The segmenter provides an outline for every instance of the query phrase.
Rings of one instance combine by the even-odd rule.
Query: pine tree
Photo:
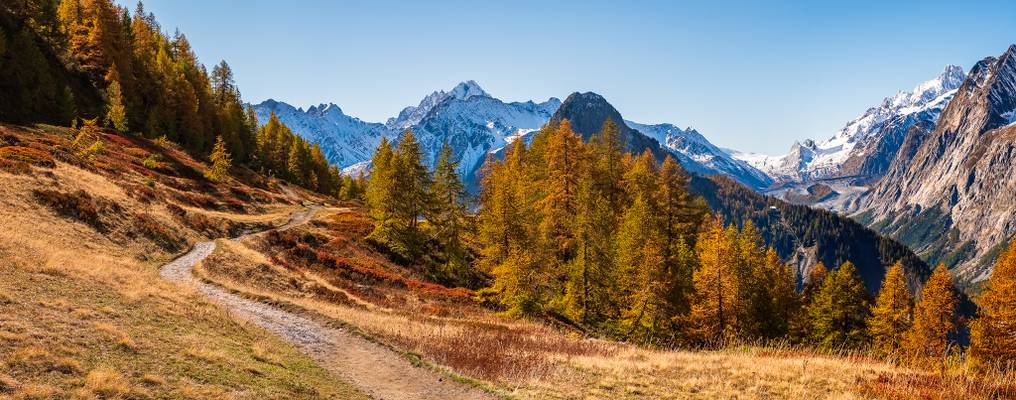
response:
[[[867,332],[865,324],[868,317],[869,307],[867,299],[868,294],[853,264],[847,261],[837,270],[830,273],[824,280],[821,288],[815,296],[809,310],[811,322],[811,335],[814,343],[827,347],[861,347],[867,340]]]
[[[997,260],[985,290],[978,300],[979,311],[977,317],[970,325],[970,355],[979,369],[998,369],[1011,370],[1016,367],[1016,338],[1013,334],[1016,330],[1016,241],[1013,241]]]
[[[734,303],[738,295],[737,279],[732,264],[732,254],[734,246],[724,227],[721,217],[716,216],[707,220],[696,242],[696,250],[700,265],[693,275],[695,292],[691,309],[691,321],[696,324],[695,335],[705,344],[717,345],[728,339],[733,337],[736,321]]]
[[[232,164],[231,156],[227,151],[225,143],[220,135],[216,141],[209,159],[212,163],[211,167],[205,172],[204,176],[212,182],[225,182],[229,177],[229,169]]]
[[[906,336],[907,346],[917,362],[922,363],[943,357],[950,351],[953,344],[953,337],[957,330],[956,311],[958,304],[958,298],[951,273],[944,264],[940,264],[925,283],[920,293],[920,297],[914,309],[913,323]]]
[[[913,298],[907,286],[902,261],[897,261],[886,273],[876,302],[872,309],[869,325],[869,333],[872,339],[872,350],[875,354],[884,356],[897,353],[903,344],[905,336],[911,325],[913,308]]]
[[[77,112],[73,93],[69,86],[65,86],[58,99],[57,106],[59,113],[58,122],[63,125],[71,125],[73,121],[77,119]]]

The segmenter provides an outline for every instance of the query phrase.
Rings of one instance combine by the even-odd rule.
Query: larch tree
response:
[[[616,237],[617,251],[615,260],[619,287],[616,299],[622,307],[619,324],[625,338],[629,338],[639,330],[650,336],[656,328],[656,321],[665,319],[660,316],[664,273],[663,242],[656,224],[654,212],[650,203],[640,194],[624,213]]]
[[[596,188],[592,174],[587,172],[580,181],[576,200],[578,209],[578,213],[575,225],[576,254],[570,265],[565,297],[566,313],[572,319],[586,323],[601,322],[606,319],[611,312],[609,306],[616,281],[613,270],[616,222],[616,212],[611,208],[608,200]]]
[[[542,185],[544,196],[539,207],[543,214],[540,226],[541,238],[548,246],[560,266],[574,258],[575,248],[574,223],[577,211],[576,198],[582,165],[583,151],[581,140],[572,129],[568,120],[562,120],[550,133],[544,153],[544,163],[547,175]]]
[[[401,230],[399,238],[403,242],[409,256],[416,254],[421,250],[422,240],[419,227],[419,219],[423,216],[431,201],[428,197],[430,181],[430,174],[424,163],[422,150],[412,131],[407,129],[401,136],[395,150],[394,160],[396,188],[399,198],[395,210],[400,222],[399,226]]]
[[[732,264],[732,253],[735,247],[724,228],[721,216],[716,216],[707,220],[696,242],[696,251],[700,265],[693,275],[695,292],[691,309],[691,320],[696,325],[694,335],[705,344],[718,345],[734,335],[735,317],[734,302],[738,295],[737,278]]]
[[[925,283],[914,309],[913,323],[906,337],[907,347],[917,363],[925,363],[946,356],[954,344],[954,335],[957,329],[957,314],[958,298],[951,273],[944,264],[940,264]]]
[[[1013,334],[1016,330],[1016,241],[1013,241],[997,260],[985,290],[978,300],[979,310],[977,318],[971,323],[970,330],[971,337],[970,352],[976,366],[981,370],[992,369],[1013,370],[1016,366],[1016,338]]]
[[[397,170],[395,165],[396,161],[394,151],[387,138],[382,138],[381,142],[374,154],[371,161],[372,171],[368,182],[365,196],[369,209],[368,215],[374,223],[374,228],[368,238],[382,244],[391,246],[393,242],[393,236],[397,234],[395,227],[396,219],[397,186],[396,179]]]
[[[868,325],[869,333],[872,340],[872,351],[877,355],[886,356],[898,353],[902,346],[907,332],[911,328],[913,307],[913,298],[906,284],[905,273],[902,261],[897,261],[885,274],[877,300],[873,307]]]
[[[619,126],[612,118],[608,118],[600,131],[592,136],[589,141],[589,150],[592,161],[591,168],[595,171],[594,176],[596,189],[605,196],[611,207],[617,210],[623,209],[622,203],[623,193],[622,181],[625,169],[623,162],[625,149],[625,145],[622,141]]]
[[[221,136],[219,136],[216,141],[209,159],[213,163],[206,171],[204,176],[211,181],[216,182],[225,182],[229,177],[229,169],[232,164],[231,157]]]
[[[855,266],[847,261],[837,270],[830,273],[823,281],[822,287],[815,295],[809,308],[812,341],[817,344],[826,347],[837,347],[842,346],[850,348],[862,347],[867,341],[866,321],[869,313],[868,294]]]
[[[451,277],[462,277],[468,268],[468,252],[461,238],[467,228],[466,192],[458,173],[458,162],[454,160],[454,155],[451,147],[446,141],[443,145],[434,170],[429,197],[432,201],[426,212],[426,218],[432,231],[431,235],[439,244],[445,260],[443,269],[445,273]],[[349,185],[355,185],[354,181],[349,177]]]

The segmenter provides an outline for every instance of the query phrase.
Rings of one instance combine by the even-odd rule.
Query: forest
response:
[[[959,311],[961,296],[948,269],[940,264],[929,277],[915,276],[903,258],[891,262],[874,290],[869,290],[848,254],[843,262],[828,269],[821,261],[802,277],[769,246],[751,219],[727,221],[690,190],[692,178],[672,157],[660,162],[650,153],[625,153],[616,124],[610,120],[586,144],[564,119],[541,128],[530,144],[514,141],[501,160],[488,158],[474,217],[455,171],[456,164],[447,146],[433,172],[422,164],[419,146],[410,130],[405,132],[394,147],[386,140],[375,154],[365,196],[375,228],[370,237],[378,246],[405,260],[421,258],[448,280],[482,278],[477,298],[511,318],[544,317],[563,322],[592,335],[669,348],[718,348],[737,344],[776,343],[827,349],[850,349],[915,365],[934,365],[944,358],[968,356],[983,368],[1008,366],[1013,358],[1001,349],[1013,348],[1006,333],[1016,287],[1016,246],[1003,255],[982,299],[978,316],[968,322]]]
[[[216,147],[218,164],[242,165],[319,192],[337,196],[355,191],[352,178],[343,179],[337,168],[328,165],[318,145],[312,145],[276,121],[270,121],[260,128],[253,111],[244,105],[231,68],[225,61],[218,62],[209,72],[198,60],[185,35],[178,32],[168,36],[140,1],[133,13],[107,0],[19,0],[5,3],[0,9],[0,120],[15,123],[44,123],[62,126],[83,126],[86,121],[124,133],[166,140],[178,144],[195,156],[209,158]],[[209,179],[225,179],[220,173]]]

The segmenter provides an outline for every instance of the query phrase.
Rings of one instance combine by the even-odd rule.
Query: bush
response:
[[[15,162],[20,162],[25,164],[51,168],[56,166],[52,156],[49,152],[42,150],[27,147],[15,146],[0,147],[0,159]]]
[[[152,154],[143,160],[142,165],[146,168],[152,170],[156,170],[159,166],[159,158],[157,154]]]
[[[122,208],[114,202],[100,198],[94,198],[82,189],[72,193],[66,193],[54,190],[33,190],[33,195],[37,200],[62,216],[71,218],[84,223],[103,233],[107,232],[107,226],[102,220],[102,213],[122,213]]]

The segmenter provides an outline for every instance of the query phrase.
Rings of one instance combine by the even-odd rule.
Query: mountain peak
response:
[[[492,97],[480,87],[478,83],[473,80],[469,80],[464,82],[461,82],[452,89],[448,94],[450,96],[460,100],[466,100],[474,96]]]

